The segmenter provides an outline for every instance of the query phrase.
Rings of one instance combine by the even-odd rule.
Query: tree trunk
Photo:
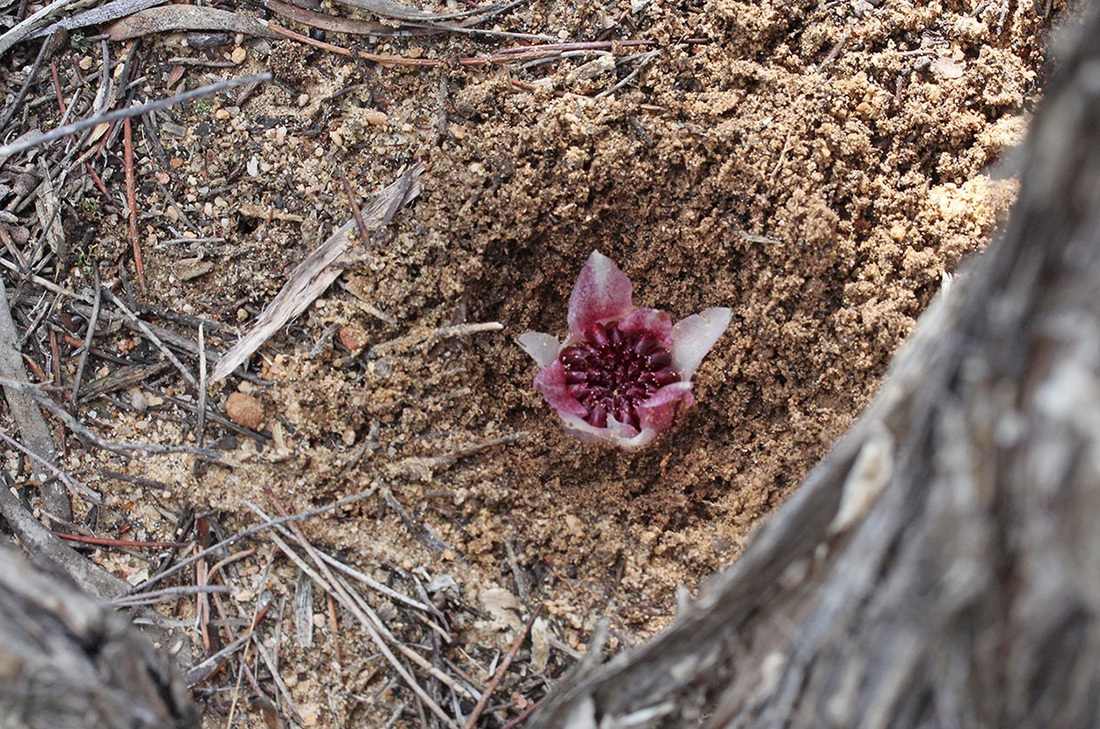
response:
[[[199,718],[171,658],[162,650],[159,654],[125,617],[97,602],[72,585],[35,569],[11,547],[0,546],[0,729],[185,729],[199,726]]]
[[[872,405],[792,497],[763,527],[738,562],[711,583],[670,629],[637,650],[566,682],[535,717],[535,727],[675,726],[740,727],[1092,727],[1100,725],[1100,120],[1100,16],[1090,7],[1049,87],[1025,148],[1021,193],[1003,238],[933,304],[900,354]]]

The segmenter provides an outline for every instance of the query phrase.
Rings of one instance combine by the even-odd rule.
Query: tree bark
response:
[[[896,359],[875,401],[784,506],[764,525],[738,562],[713,580],[673,626],[643,647],[566,681],[534,718],[533,726],[614,727],[703,725],[709,727],[1092,727],[1100,725],[1100,189],[1100,17],[1091,4],[1048,88],[1025,145],[1021,192],[1002,239],[934,303]]]
[[[97,602],[71,584],[34,568],[11,547],[0,546],[0,729],[188,729],[199,726],[199,718],[176,667],[165,650],[157,651],[123,616]]]

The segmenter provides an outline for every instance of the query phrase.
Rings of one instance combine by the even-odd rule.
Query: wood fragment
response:
[[[12,418],[27,447],[44,463],[56,468],[57,459],[55,447],[49,428],[33,395],[29,395],[20,388],[5,384],[3,388]],[[26,382],[27,376],[17,345],[18,337],[8,304],[4,279],[0,275],[0,380]],[[49,512],[63,521],[71,521],[72,513],[67,491],[58,481],[49,480],[41,486],[41,494]]]
[[[178,671],[167,652],[156,652],[147,637],[138,632],[124,616],[98,603],[68,582],[35,569],[11,547],[0,545],[0,665],[4,668],[0,705],[0,726],[24,729],[47,729],[93,727],[100,729],[199,729],[200,717],[187,694]],[[11,497],[4,488],[0,500]]]
[[[12,47],[26,38],[45,25],[49,18],[60,13],[68,7],[75,4],[81,0],[54,0],[4,33],[0,37],[0,59]]]
[[[80,353],[76,372],[72,386],[70,401],[75,405],[78,401],[79,392],[85,368],[95,334],[98,325],[101,301],[100,280],[98,261],[93,267],[95,290],[91,314],[87,321],[87,329]]]
[[[61,208],[58,196],[55,191],[52,176],[46,161],[42,158],[39,165],[41,172],[41,182],[35,192],[35,209],[44,239],[50,251],[54,253],[62,266],[68,254],[69,248],[62,223],[60,212]],[[32,266],[38,263],[37,251],[30,261]]]
[[[111,41],[131,40],[149,34],[164,32],[195,31],[220,31],[276,39],[277,35],[267,28],[264,22],[254,17],[215,8],[195,5],[174,4],[158,7],[151,7],[132,14],[114,23],[105,30]]]
[[[200,323],[198,330],[199,376],[196,435],[196,442],[201,448],[204,444],[205,434],[207,395],[207,364],[204,334],[204,326]]]
[[[338,277],[350,260],[349,256],[357,238],[355,221],[351,220],[308,255],[292,272],[286,284],[260,315],[252,330],[224,355],[214,368],[210,381],[215,384],[223,380],[287,323],[301,313]],[[369,231],[378,230],[388,224],[397,210],[411,202],[420,193],[417,179],[423,170],[422,164],[414,164],[400,178],[377,195],[363,210],[363,219]]]
[[[37,38],[57,31],[61,29],[72,30],[94,25],[101,25],[136,13],[150,7],[161,4],[167,0],[112,0],[108,2],[59,21],[43,29],[31,34],[29,38]]]
[[[83,403],[109,393],[128,389],[131,387],[140,385],[158,376],[172,367],[171,363],[167,361],[162,361],[147,365],[132,365],[124,367],[91,382],[85,389],[81,399]]]
[[[9,129],[8,125],[22,107],[22,103],[35,80],[41,67],[51,48],[52,44],[47,42],[42,44],[28,74],[23,84],[13,100],[7,104],[3,116],[0,116],[0,129]],[[5,160],[0,156],[0,165]]]

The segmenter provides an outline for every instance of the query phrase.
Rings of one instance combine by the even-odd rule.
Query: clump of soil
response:
[[[652,39],[654,47],[615,46],[533,66],[380,68],[286,41],[248,41],[242,72],[272,68],[277,78],[238,107],[226,97],[168,111],[178,133],[163,138],[168,170],[151,155],[140,163],[139,192],[150,303],[226,324],[226,332],[244,331],[310,249],[351,216],[339,172],[362,194],[378,190],[415,159],[427,163],[419,198],[329,292],[252,359],[260,384],[236,381],[211,395],[220,408],[237,388],[250,394],[251,419],[268,437],[221,441],[233,466],[197,469],[186,459],[145,459],[112,466],[174,485],[173,506],[212,511],[233,528],[255,521],[245,501],[264,505],[271,491],[291,511],[301,511],[374,486],[377,496],[303,525],[306,535],[362,569],[454,579],[459,601],[484,608],[489,588],[505,588],[529,609],[539,604],[564,656],[585,644],[598,618],[610,619],[613,648],[643,640],[674,618],[677,586],[689,587],[736,558],[754,524],[779,505],[870,398],[892,354],[949,271],[985,245],[1013,199],[1014,181],[997,165],[1020,139],[1042,81],[1043,39],[1053,20],[1029,4],[906,3],[905,2],[532,3],[496,19],[501,29],[582,39]],[[530,384],[536,368],[513,340],[525,330],[565,333],[566,302],[576,276],[592,249],[610,256],[633,278],[636,304],[666,309],[678,318],[714,305],[733,308],[733,323],[694,377],[697,402],[652,447],[630,454],[575,442]],[[359,697],[382,687],[380,667],[362,668],[367,646],[338,641],[318,630],[319,653],[288,646],[285,658],[298,674],[289,690],[324,723],[377,711]],[[382,41],[376,51],[441,58],[473,56],[488,49],[465,36]],[[188,442],[188,426],[101,407],[116,436]],[[518,626],[455,619],[455,640],[468,651],[509,644]],[[180,50],[171,38],[150,44],[147,82],[160,91]],[[155,245],[178,237],[166,190],[193,221],[201,242]],[[500,322],[504,331],[439,338],[434,330],[467,322]],[[150,500],[138,486],[106,484],[110,506]],[[125,226],[103,225],[99,253],[126,251]],[[262,588],[289,594],[295,575],[281,560]],[[134,516],[153,530],[166,519],[138,506]],[[636,76],[609,95],[596,97],[642,66]],[[78,475],[94,459],[71,463]],[[213,423],[208,440],[227,434]]]

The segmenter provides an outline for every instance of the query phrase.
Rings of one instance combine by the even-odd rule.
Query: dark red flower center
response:
[[[588,410],[584,420],[596,427],[606,427],[608,415],[613,415],[617,421],[641,429],[637,408],[661,387],[681,380],[680,374],[671,369],[672,358],[668,349],[646,330],[622,332],[617,321],[606,324],[595,324],[585,331],[583,342],[564,348],[560,355],[569,392]]]

